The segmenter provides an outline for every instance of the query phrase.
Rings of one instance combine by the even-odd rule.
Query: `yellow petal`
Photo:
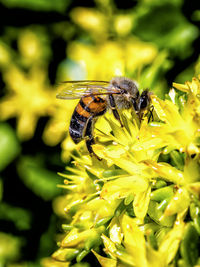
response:
[[[59,248],[58,250],[54,252],[52,256],[53,258],[54,259],[60,261],[69,261],[76,256],[79,252],[79,250],[74,248]]]
[[[116,180],[108,182],[104,185],[100,196],[101,196],[101,198],[108,200],[112,200],[126,197],[131,193],[135,194],[139,192],[143,192],[148,188],[148,184],[149,184],[147,179],[143,177],[138,175],[139,176],[134,175],[136,176],[130,176],[116,179]]]
[[[98,260],[102,267],[116,267],[117,265],[117,260],[115,259],[107,258],[100,255],[96,252],[93,250],[92,251]]]
[[[199,181],[199,177],[200,171],[199,161],[197,157],[197,159],[192,159],[188,157],[185,161],[184,170],[184,174],[185,180],[188,184],[190,183],[194,183]]]
[[[139,218],[142,222],[146,214],[148,209],[150,198],[151,191],[151,187],[149,185],[149,187],[146,191],[137,193],[135,196],[133,204],[134,211],[137,218]]]
[[[123,236],[120,225],[119,220],[118,218],[114,217],[111,222],[109,226],[109,233],[111,241],[114,241],[112,242],[117,243],[121,244],[121,243]]]
[[[69,267],[71,263],[69,262],[64,261],[66,262],[60,262],[49,257],[50,258],[42,258],[41,262],[41,266],[44,267]]]
[[[144,236],[142,232],[135,223],[133,219],[126,215],[124,215],[122,221],[122,227],[124,235],[124,243],[125,247],[128,252],[132,257],[134,261],[132,266],[143,267],[148,267],[148,265],[146,257],[146,242]]]
[[[188,85],[185,84],[173,83],[173,87],[174,87],[179,90],[185,92],[187,92],[187,94],[190,90],[188,86]]]
[[[174,182],[175,184],[182,185],[185,183],[184,174],[184,173],[178,170],[174,167],[173,167],[169,164],[162,162],[164,163],[159,162],[159,163],[153,161],[147,160],[143,162],[152,169],[155,173],[155,177],[159,176],[171,182]]]
[[[116,251],[116,247],[114,243],[114,242],[111,241],[106,235],[102,234],[101,238],[102,238],[105,248],[106,253],[108,253],[112,255],[114,255]]]
[[[185,225],[182,221],[182,223],[176,224],[174,225],[173,229],[168,232],[162,241],[159,247],[159,251],[164,259],[165,259],[166,265],[170,263],[173,258],[174,258],[176,254],[183,235]]]
[[[190,197],[188,191],[184,188],[179,188],[170,202],[166,208],[164,214],[166,216],[170,216],[176,213],[180,213],[186,209],[187,209],[190,203]]]

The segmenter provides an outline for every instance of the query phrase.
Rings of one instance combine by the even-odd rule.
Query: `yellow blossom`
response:
[[[18,42],[19,50],[21,54],[25,59],[30,61],[33,62],[33,61],[36,62],[40,59],[42,55],[41,54],[42,52],[41,45],[38,38],[36,34],[29,30],[24,30],[26,31],[22,31],[21,35],[19,37]]]
[[[65,262],[67,261],[63,262],[60,262],[55,260],[51,258],[43,258],[41,261],[41,265],[44,267],[49,267],[47,266],[56,267],[68,267],[70,264],[70,262]]]
[[[131,16],[129,15],[123,15],[125,14],[116,16],[114,23],[114,26],[117,33],[122,36],[129,34],[133,25],[133,20]]]
[[[46,126],[43,135],[43,139],[45,143],[51,146],[56,145],[65,138],[68,134],[69,125],[72,114],[76,104],[77,104],[77,101],[72,101],[69,103],[65,101],[59,101],[57,98],[53,103],[54,108],[54,112],[53,112],[51,117]],[[66,152],[67,148],[69,151],[73,150],[74,146],[72,145],[70,141],[71,139],[67,138],[63,143],[63,149],[64,147]]]
[[[20,138],[24,140],[31,138],[33,136],[37,121],[40,116],[44,116],[51,115],[53,111],[52,109],[52,105],[55,93],[52,91],[46,81],[46,73],[40,68],[34,67],[27,75],[14,66],[12,66],[5,71],[3,77],[7,85],[9,93],[1,100],[0,107],[0,116],[2,120],[8,119],[14,117],[18,117],[17,126],[17,131]]]
[[[65,210],[69,223],[64,227],[67,231],[56,254],[58,260],[62,260],[64,248],[73,249],[78,249],[77,255],[81,258],[88,253],[90,248],[102,266],[110,266],[158,267],[173,266],[177,253],[181,253],[182,257],[188,259],[188,244],[198,241],[194,237],[200,230],[199,220],[200,216],[199,199],[200,194],[199,135],[199,116],[198,109],[200,104],[198,98],[200,88],[198,79],[193,79],[192,83],[177,86],[187,93],[187,97],[179,96],[174,90],[169,93],[171,100],[161,100],[156,95],[151,95],[154,121],[148,122],[148,112],[144,114],[144,118],[140,122],[133,111],[123,111],[119,113],[124,125],[123,129],[114,118],[112,114],[106,113],[95,126],[94,134],[98,141],[93,146],[95,153],[103,159],[100,161],[93,157],[88,156],[85,147],[79,147],[78,156],[74,158],[75,168],[67,168],[72,174],[62,175],[67,179],[62,187],[68,189]],[[192,223],[187,224],[185,216],[191,216]],[[104,247],[104,256],[99,252],[100,244]],[[70,221],[70,215],[74,216]],[[85,242],[91,238],[91,242]]]
[[[4,65],[3,66],[10,62],[11,59],[10,54],[9,48],[1,41],[0,44],[0,65]]]
[[[68,54],[71,59],[77,61],[81,65],[87,70],[87,75],[90,79],[94,79],[109,80],[114,76],[121,76],[125,75],[125,72],[129,72],[133,73],[141,67],[152,62],[157,55],[157,51],[156,47],[149,43],[144,43],[139,40],[135,38],[131,38],[123,42],[117,42],[108,41],[95,46],[82,44],[77,42],[72,42],[68,48]]]
[[[101,34],[101,38],[102,37],[104,36],[107,29],[107,25],[105,17],[103,13],[101,13],[94,9],[90,8],[77,7],[72,10],[71,14],[70,14],[73,21],[81,27],[90,32],[90,31],[95,33],[96,34]]]
[[[117,265],[117,261],[115,259],[109,258],[104,257],[98,254],[97,252],[93,251],[94,254],[98,260],[102,267],[116,267]]]

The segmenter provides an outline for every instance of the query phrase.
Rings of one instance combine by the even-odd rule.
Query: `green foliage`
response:
[[[17,237],[7,234],[0,232],[0,241],[1,239],[0,246],[0,265],[2,266],[6,266],[6,263],[10,261],[15,261],[19,258],[20,254],[20,249],[23,243],[23,240]]]
[[[60,194],[61,194],[62,190],[57,187],[57,186],[62,180],[58,175],[42,167],[39,163],[37,159],[30,157],[23,157],[20,161],[18,165],[18,168],[19,174],[25,185],[37,195],[44,199],[45,200],[50,200],[56,196]]]
[[[55,250],[56,244],[55,245],[54,235],[55,231],[56,233],[57,223],[56,224],[57,219],[56,217],[53,213],[50,218],[49,224],[48,227],[44,233],[42,233],[39,244],[38,253],[37,257],[40,259],[41,258],[45,255],[49,255],[49,251],[51,251]]]
[[[198,234],[192,223],[189,223],[186,228],[184,234],[180,249],[181,255],[186,266],[194,266],[196,263],[198,259],[198,251],[199,241]]]
[[[32,219],[29,211],[18,207],[14,207],[9,205],[6,203],[1,203],[0,206],[0,219],[1,219],[12,222],[18,230],[29,230],[31,226],[31,219]]]
[[[0,202],[1,202],[3,194],[3,183],[1,177],[0,179]]]
[[[162,5],[157,6],[149,7],[148,13],[146,8],[142,6],[138,8],[138,18],[136,26],[134,30],[138,36],[146,41],[153,41],[162,49],[168,50],[172,53],[179,57],[184,58],[188,57],[193,52],[192,43],[197,37],[199,33],[198,28],[190,24],[184,16],[181,11],[180,6],[176,7],[170,0],[167,4],[163,3]]]
[[[11,0],[1,0],[2,3],[10,8],[18,7],[23,8],[39,11],[41,10],[44,11],[56,11],[63,12],[70,2],[70,0],[55,0],[57,1],[51,0]]]
[[[7,124],[5,123],[0,123],[0,148],[1,146],[0,153],[0,171],[2,170],[13,161],[20,152],[20,144],[13,129]]]

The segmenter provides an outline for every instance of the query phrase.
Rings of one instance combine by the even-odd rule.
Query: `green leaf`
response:
[[[0,202],[1,202],[3,195],[3,182],[0,176]]]
[[[101,219],[98,220],[95,225],[95,228],[99,227],[105,224],[111,220],[113,216],[109,216],[105,217]]]
[[[0,241],[1,239],[0,246],[0,265],[2,266],[6,266],[6,262],[10,260],[16,260],[19,258],[20,254],[20,248],[22,244],[23,240],[19,238],[11,235],[0,232]]]
[[[183,171],[184,167],[184,154],[182,153],[177,152],[179,151],[173,150],[170,154],[170,156],[172,160],[172,165],[176,167],[180,170]]]
[[[151,199],[148,209],[148,214],[154,221],[160,225],[168,227],[171,227],[173,224],[175,220],[175,216],[164,216],[163,212],[159,209],[159,205],[156,201],[152,201]]]
[[[134,31],[138,37],[146,41],[154,41],[160,48],[164,49],[168,49],[180,57],[184,58],[192,53],[192,43],[198,35],[198,29],[192,24],[188,22],[181,12],[181,9],[174,6],[172,2],[168,2],[170,3],[165,3],[159,6],[154,6],[150,8],[145,6],[140,6],[137,13],[138,19]],[[144,9],[148,8],[148,12]],[[151,21],[151,23],[148,22]]]
[[[173,197],[173,196],[175,192],[174,193],[175,189],[174,191],[174,185],[169,185],[171,186],[166,186],[153,191],[151,194],[151,200],[153,200],[159,202],[164,201],[162,200],[168,199],[172,197]]]
[[[77,256],[76,258],[77,262],[83,261],[81,260],[91,251],[86,250],[82,250]]]
[[[1,3],[10,8],[18,7],[19,8],[25,8],[34,10],[47,11],[55,11],[64,12],[66,8],[69,4],[72,1],[68,0],[55,0],[57,1],[51,0],[0,0]]]
[[[19,163],[18,166],[18,170],[19,174],[25,185],[37,195],[46,200],[49,200],[53,198],[57,195],[61,194],[62,190],[56,186],[62,181],[62,178],[56,174],[40,166],[38,162],[33,158],[29,157],[23,157]]]
[[[31,225],[31,215],[29,211],[18,207],[11,206],[5,203],[1,203],[0,208],[0,219],[11,221],[12,221],[19,230],[26,230],[30,229]]]
[[[180,248],[181,256],[182,256],[184,261],[186,262],[188,267],[190,266],[194,266],[196,263],[198,259],[198,254],[199,248],[198,250],[199,244],[199,237],[197,232],[195,228],[192,224],[193,223],[188,223],[184,232],[183,240],[182,240]]]
[[[5,123],[0,123],[0,171],[2,170],[12,162],[20,152],[20,145],[18,140],[13,129],[7,124]]]

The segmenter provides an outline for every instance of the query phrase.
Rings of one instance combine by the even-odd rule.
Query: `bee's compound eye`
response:
[[[150,101],[149,96],[149,94],[147,90],[143,91],[139,99],[138,107],[140,111],[141,110],[144,109],[148,107]]]
[[[147,107],[148,103],[148,101],[146,97],[142,98],[140,98],[139,103],[140,110],[141,109],[145,109]]]
[[[141,95],[141,96],[139,100],[138,106],[139,110],[141,110],[147,108],[147,107],[149,104],[149,99],[147,95]]]

